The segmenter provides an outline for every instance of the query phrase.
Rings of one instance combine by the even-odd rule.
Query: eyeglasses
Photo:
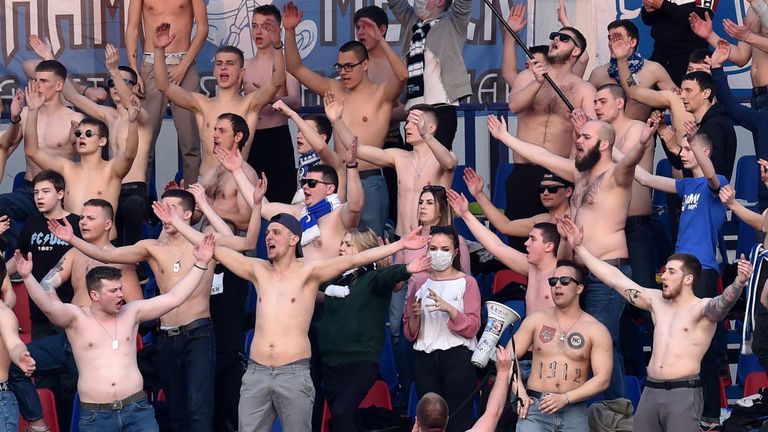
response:
[[[108,88],[114,88],[115,86],[115,81],[111,78],[106,81]],[[123,79],[124,83],[129,86],[133,86],[137,84],[135,81],[127,79]]]
[[[333,183],[323,181],[315,179],[309,179],[305,178],[300,180],[300,184],[302,187],[306,185],[310,188],[314,188],[320,183],[328,185],[333,184]]]
[[[568,285],[572,282],[573,282],[577,285],[581,285],[581,282],[576,279],[569,276],[563,276],[559,277],[552,277],[548,278],[548,282],[551,287],[557,286],[558,280],[562,286]]]
[[[573,42],[575,46],[580,48],[578,44],[576,42],[573,36],[570,35],[565,33],[559,32],[551,32],[549,36],[550,41],[551,40],[555,40],[556,38],[560,41],[564,43]]]
[[[539,186],[538,190],[539,194],[543,194],[545,191],[551,194],[557,193],[559,191],[558,190],[566,188],[566,186],[562,185],[550,185],[548,186]]]
[[[85,137],[89,138],[95,135],[96,136],[100,136],[99,134],[90,129],[85,130],[85,132],[82,131],[78,129],[74,131],[74,136],[78,138],[81,137],[84,133]]]
[[[435,225],[430,227],[430,234],[441,234],[452,235],[456,234],[456,231],[454,227],[446,225],[447,226],[439,226]]]
[[[423,192],[426,191],[434,192],[437,191],[441,192],[445,192],[445,187],[440,185],[425,185],[422,190]]]
[[[348,72],[352,72],[355,67],[360,65],[366,60],[362,60],[357,63],[352,64],[352,63],[341,64],[337,63],[333,65],[333,66],[337,73],[340,72],[343,68],[343,71]]]

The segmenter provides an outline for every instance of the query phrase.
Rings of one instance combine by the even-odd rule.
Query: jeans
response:
[[[170,413],[171,429],[175,431],[212,431],[214,407],[215,359],[215,339],[209,317],[201,319],[210,321],[206,324],[170,337],[162,330],[158,342],[158,366],[162,384],[166,394]]]
[[[0,432],[17,432],[19,428],[18,424],[19,412],[19,408],[17,400],[12,391],[2,391],[0,394]]]
[[[719,423],[720,415],[720,389],[719,385],[720,365],[725,362],[727,351],[727,339],[723,321],[716,323],[715,332],[708,348],[701,361],[700,376],[702,383],[704,399],[701,420],[712,423]],[[700,298],[717,296],[717,285],[719,274],[717,270],[705,268],[702,272],[702,277],[694,288],[694,294]]]
[[[751,107],[758,111],[764,111],[768,110],[768,93],[764,93],[759,95],[752,95],[751,100]]]
[[[380,174],[370,175],[363,178],[365,171],[361,172],[361,180],[364,192],[365,201],[361,216],[360,223],[360,227],[368,227],[374,230],[379,236],[383,236],[388,210],[388,195],[386,183],[384,177]]]
[[[438,350],[428,353],[421,351],[415,351],[414,374],[417,394],[420,399],[425,393],[434,392],[442,396],[446,401],[450,414],[446,432],[463,432],[470,429],[474,421],[473,414],[473,405],[471,401],[464,403],[474,391],[477,379],[475,370],[471,363],[472,351],[463,346],[459,346],[446,350]]]
[[[0,216],[4,215],[8,215],[12,222],[10,228],[4,235],[6,242],[6,249],[12,252],[16,247],[19,236],[24,222],[32,216],[38,214],[33,195],[33,184],[29,181],[25,180],[17,190],[12,192],[0,195]]]
[[[118,233],[118,243],[122,246],[129,246],[133,245],[142,239],[142,229],[146,213],[148,196],[146,183],[141,182],[122,183],[115,221]]]
[[[630,265],[632,273],[632,280],[643,287],[652,288],[656,288],[656,240],[652,230],[650,216],[635,216],[627,218],[625,229]]]
[[[619,341],[620,329],[620,319],[626,303],[622,296],[612,288],[601,281],[590,272],[586,279],[586,288],[581,297],[584,311],[600,321],[608,330],[611,335],[613,346],[613,365],[610,385],[603,393],[604,400],[610,400],[625,397],[624,373],[623,358],[621,353]],[[630,265],[622,265],[617,267],[625,276],[632,277]]]
[[[371,362],[359,362],[335,366],[325,365],[322,366],[323,381],[322,385],[331,414],[330,432],[353,432],[361,430],[358,423],[357,414],[358,407],[378,377],[379,364]]]
[[[160,430],[155,419],[154,410],[151,404],[148,400],[142,400],[125,406],[120,411],[81,409],[79,423],[80,432],[134,432],[156,432]]]
[[[554,414],[545,414],[540,411],[539,406],[539,399],[532,397],[526,418],[519,418],[516,427],[517,432],[556,432],[564,431],[583,432],[589,430],[588,423],[588,410],[586,403],[582,402],[566,406]]]
[[[38,339],[28,344],[27,348],[31,356],[36,362],[35,376],[51,375],[69,372],[76,378],[78,373],[70,344],[64,333],[60,333]],[[22,417],[31,422],[43,418],[43,410],[33,382],[12,362],[9,371],[9,385],[16,397]]]

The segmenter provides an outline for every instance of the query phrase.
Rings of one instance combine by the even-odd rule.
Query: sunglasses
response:
[[[360,65],[366,60],[362,60],[362,61],[353,64],[351,63],[341,64],[337,63],[333,65],[334,68],[337,73],[341,71],[342,70],[346,72],[352,72],[355,67]]]
[[[539,186],[538,190],[539,194],[543,194],[545,191],[551,194],[557,193],[559,191],[558,190],[566,188],[566,186],[562,185],[551,185],[549,186]]]
[[[74,131],[74,136],[78,138],[82,136],[83,135],[85,135],[85,137],[89,138],[95,135],[95,136],[99,136],[99,134],[90,129],[85,130],[85,132],[82,131],[78,129]]]
[[[548,39],[553,40],[557,39],[560,41],[564,43],[573,42],[575,46],[580,48],[579,46],[571,35],[559,32],[551,32]]]
[[[548,282],[551,287],[557,286],[558,280],[562,286],[568,285],[572,282],[573,282],[577,285],[581,285],[581,282],[576,279],[569,276],[563,276],[559,277],[552,277],[548,278]]]
[[[428,191],[432,192],[436,191],[440,191],[444,192],[445,191],[445,187],[440,185],[425,185],[422,190],[423,191]]]
[[[441,234],[452,235],[456,234],[456,231],[454,227],[450,226],[433,226],[431,227],[430,228],[430,234]]]
[[[310,188],[314,188],[320,183],[328,185],[332,184],[332,183],[319,180],[315,179],[309,179],[305,178],[300,180],[300,185],[303,186],[307,185]]]
[[[110,88],[114,88],[115,86],[115,81],[111,78],[109,79],[108,79],[106,83],[109,89]],[[133,86],[137,84],[138,83],[134,81],[129,79],[123,79],[124,83],[129,86]]]

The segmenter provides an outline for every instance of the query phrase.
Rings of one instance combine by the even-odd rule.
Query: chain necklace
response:
[[[560,334],[560,339],[559,337],[560,342],[564,342],[566,341],[566,337],[567,335],[574,326],[580,319],[583,314],[583,310],[582,310],[576,320],[564,331],[561,326],[559,320],[557,316],[557,311],[555,311],[555,317],[558,327]]]
[[[182,250],[181,254],[175,262],[174,262],[172,270],[175,273],[179,273],[181,269],[181,264],[180,262],[184,255],[186,250],[189,245],[189,243],[187,243]],[[173,250],[169,242],[169,248],[173,256]]]
[[[108,331],[94,315],[94,318],[99,325],[112,340],[111,346],[113,350],[117,350],[119,347],[119,343],[117,337],[117,316],[115,316],[115,333],[114,338]]]

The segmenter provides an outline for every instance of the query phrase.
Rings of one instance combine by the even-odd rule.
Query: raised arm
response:
[[[21,113],[23,109],[24,91],[17,89],[10,105],[10,126],[0,133],[0,179],[2,179],[4,172],[6,159],[14,147],[21,139],[21,134],[22,130],[21,123]]]
[[[268,32],[273,44],[273,66],[271,79],[266,85],[248,95],[249,101],[249,108],[252,110],[261,110],[261,108],[269,103],[274,99],[281,87],[285,85],[286,79],[285,58],[283,54],[283,44],[280,39],[280,28],[270,26]]]
[[[64,174],[67,167],[71,162],[65,158],[47,153],[40,149],[38,135],[38,117],[40,108],[43,106],[45,96],[39,92],[39,87],[36,81],[30,81],[27,86],[26,95],[28,109],[26,119],[24,133],[24,149],[26,156],[43,169],[56,171],[60,173]]]
[[[457,165],[457,159],[448,148],[437,140],[433,134],[436,130],[436,126],[432,127],[428,126],[422,112],[417,110],[411,110],[408,116],[408,122],[415,122],[420,136],[426,143],[437,160],[441,168],[446,171],[454,171]]]
[[[635,166],[635,179],[643,186],[664,192],[676,194],[677,191],[674,179],[662,176],[655,175],[650,173],[640,166]]]
[[[75,320],[79,309],[74,305],[62,303],[58,296],[54,295],[48,295],[53,291],[46,291],[38,282],[31,273],[32,269],[32,255],[28,252],[26,258],[16,249],[14,257],[17,273],[23,278],[25,286],[30,297],[51,322],[59,327],[66,328]]]
[[[121,179],[127,175],[137,154],[138,148],[138,117],[141,110],[139,103],[138,97],[131,95],[131,106],[128,110],[128,127],[125,145],[118,145],[118,150],[116,156],[111,162],[111,168],[114,176]]]
[[[698,127],[695,121],[686,121],[685,124],[686,135],[688,139],[692,152],[697,163],[707,181],[709,188],[714,191],[719,190],[721,185],[710,157],[705,153],[703,145],[700,142],[700,138],[696,135]]]
[[[563,217],[558,223],[558,230],[566,237],[574,252],[578,254],[584,264],[597,278],[606,283],[619,293],[622,297],[633,305],[641,309],[648,310],[652,308],[649,289],[640,286],[626,276],[618,269],[594,256],[582,243],[582,239],[583,233],[581,228],[577,227],[568,217]]]
[[[496,377],[487,402],[486,408],[483,414],[477,421],[469,432],[494,432],[506,404],[510,381],[514,364],[511,352],[498,345],[496,348]]]
[[[57,220],[53,219],[48,221],[48,229],[59,239],[68,243],[85,254],[86,256],[105,263],[126,264],[136,264],[151,258],[146,246],[147,240],[140,241],[133,245],[129,246],[125,246],[113,249],[103,249],[93,244],[87,242],[73,234],[73,230],[68,220],[64,217],[64,225],[60,224]]]
[[[752,265],[746,257],[742,254],[737,266],[737,276],[733,283],[723,290],[722,294],[708,300],[703,310],[703,316],[713,322],[721,322],[739,298],[745,285],[752,275],[753,271]]]
[[[62,257],[48,272],[39,283],[42,288],[48,293],[55,292],[64,282],[70,280],[73,262],[72,252],[66,252]]]
[[[730,43],[721,39],[711,57],[711,71],[715,86],[715,94],[718,103],[722,104],[729,112],[729,116],[737,123],[754,132],[759,128],[761,116],[757,110],[744,106],[735,98],[729,85],[727,77],[722,67],[730,52]]]
[[[503,78],[508,85],[512,87],[515,80],[518,75],[517,62],[517,45],[515,40],[506,30],[501,30],[504,35],[503,43],[501,72]],[[527,22],[526,17],[526,11],[524,2],[515,5],[510,10],[507,20],[507,24],[517,33],[523,30]]]
[[[760,231],[764,231],[766,228],[764,224],[765,217],[759,213],[753,212],[745,207],[735,199],[735,191],[731,185],[724,185],[720,188],[719,195],[720,201],[734,213],[741,221],[746,223],[753,228]]]
[[[282,20],[285,31],[285,64],[287,71],[313,92],[319,95],[322,95],[329,91],[340,88],[339,84],[334,80],[323,76],[313,71],[302,63],[296,40],[296,28],[304,15],[293,2],[289,2],[285,6],[283,10]]]
[[[170,45],[177,35],[171,32],[171,25],[168,23],[161,23],[155,30],[153,43],[154,43],[155,54],[154,73],[155,81],[157,89],[163,93],[170,101],[177,105],[194,113],[200,112],[202,109],[197,98],[193,93],[186,90],[170,80],[167,66],[165,62],[161,60],[165,58],[165,48]]]
[[[272,104],[273,109],[284,114],[292,120],[297,126],[307,144],[319,155],[323,163],[333,167],[338,170],[342,170],[342,161],[338,156],[328,145],[324,138],[292,108],[283,100],[279,100]]]
[[[659,118],[650,117],[647,121],[635,144],[630,147],[624,157],[619,160],[616,165],[613,172],[614,178],[617,185],[624,187],[630,187],[635,176],[635,168],[642,159],[646,152],[647,146],[658,127],[659,123]]]
[[[503,234],[518,237],[526,237],[534,225],[532,218],[519,219],[514,221],[509,219],[503,212],[498,209],[488,196],[484,193],[484,179],[470,167],[466,167],[463,174],[464,181],[470,193],[473,196],[491,225]]]
[[[524,275],[528,275],[528,265],[526,255],[506,245],[494,234],[487,228],[473,215],[469,212],[467,199],[463,194],[459,194],[455,191],[451,189],[447,191],[447,197],[451,206],[458,216],[463,219],[472,233],[476,238],[484,247],[504,264],[513,270]]]
[[[408,69],[403,61],[378,30],[377,26],[370,18],[362,18],[358,20],[358,24],[362,26],[370,37],[376,42],[384,54],[393,73],[392,77],[384,83],[383,92],[386,101],[393,101],[397,99],[401,92],[408,78]]]
[[[537,94],[544,84],[544,74],[547,73],[547,66],[543,64],[537,59],[528,60],[529,68],[519,73],[512,82],[508,102],[510,110],[515,113],[520,113],[528,109],[533,103]]]
[[[342,223],[345,228],[350,229],[358,226],[364,204],[364,191],[359,174],[357,158],[357,138],[355,137],[351,143],[346,153],[346,202],[341,206],[340,214]]]
[[[125,30],[125,46],[128,65],[138,73],[138,83],[139,94],[144,95],[144,83],[140,73],[139,55],[138,51],[139,41],[139,33],[142,28],[142,16],[143,0],[130,0],[128,8],[128,13],[127,22]]]
[[[562,178],[574,182],[575,180],[575,170],[574,161],[570,159],[561,157],[548,151],[544,148],[518,139],[508,132],[506,122],[503,117],[499,118],[492,114],[487,117],[488,129],[493,137],[503,143],[517,154],[529,160],[533,163],[542,166]]]
[[[8,308],[3,308],[0,312],[0,336],[12,362],[18,366],[29,377],[35,369],[35,362],[28,351],[26,346],[21,340],[19,336],[19,323],[13,311]]]
[[[246,173],[243,168],[243,159],[240,150],[235,148],[230,152],[220,146],[214,146],[214,154],[221,164],[226,169],[233,175],[239,193],[244,199],[248,206],[253,207],[252,197],[254,190],[253,184]]]
[[[207,271],[213,255],[214,241],[213,235],[209,234],[199,243],[195,247],[193,252],[196,260],[193,266],[183,278],[177,282],[169,292],[146,300],[139,300],[128,303],[129,307],[136,308],[136,312],[137,322],[141,322],[156,319],[182,304],[193,292],[200,282],[206,271]]]

